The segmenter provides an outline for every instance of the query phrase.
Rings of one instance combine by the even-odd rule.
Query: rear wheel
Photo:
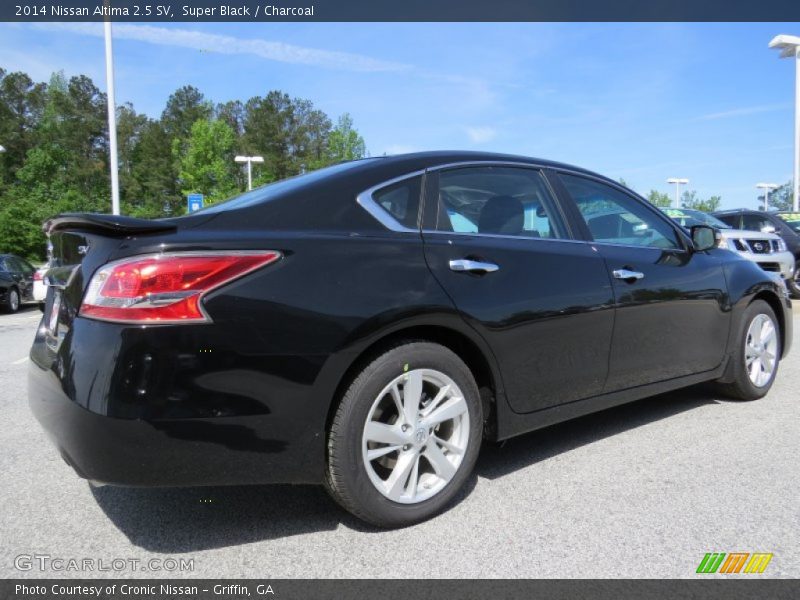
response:
[[[4,312],[14,313],[18,311],[20,304],[20,298],[18,290],[15,288],[10,288],[6,295],[6,300],[3,306]]]
[[[757,300],[748,306],[744,313],[737,341],[737,345],[732,357],[733,381],[729,383],[718,384],[720,391],[724,394],[733,398],[745,400],[759,399],[767,394],[773,383],[778,369],[781,349],[780,329],[773,309],[765,301]]]
[[[479,393],[472,374],[462,360],[446,347],[427,342],[408,342],[390,349],[366,365],[354,379],[344,395],[331,424],[328,440],[328,462],[326,486],[333,497],[346,509],[363,520],[382,527],[401,527],[429,518],[445,508],[464,485],[474,466],[480,445],[483,419]]]

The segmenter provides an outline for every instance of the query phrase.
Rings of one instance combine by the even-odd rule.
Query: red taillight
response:
[[[190,322],[208,320],[201,308],[200,301],[204,294],[252,271],[280,259],[281,254],[276,251],[257,252],[203,253],[176,253],[135,257],[108,264],[96,271],[89,284],[80,311],[81,316],[101,320],[138,323]]]

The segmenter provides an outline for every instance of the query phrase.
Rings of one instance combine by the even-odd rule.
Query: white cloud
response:
[[[467,127],[466,132],[468,136],[473,143],[478,144],[489,142],[497,136],[497,132],[494,128],[485,126],[479,127]]]
[[[773,104],[738,108],[720,112],[704,115],[697,118],[696,120],[713,120],[736,117],[743,116],[786,109],[791,108],[790,104],[782,103],[784,104]]]
[[[364,55],[305,47],[280,42],[257,39],[242,39],[234,37],[184,29],[177,29],[151,26],[116,23],[113,27],[114,38],[138,41],[159,45],[173,46],[223,54],[243,54],[256,56],[273,61],[296,64],[302,64],[333,69],[368,72],[391,71],[401,71],[411,69],[409,65],[375,59]],[[34,25],[38,29],[71,33],[99,37],[103,37],[103,25],[96,23],[43,23]]]

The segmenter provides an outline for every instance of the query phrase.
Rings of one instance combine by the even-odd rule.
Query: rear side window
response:
[[[6,266],[8,271],[15,272],[23,272],[27,270],[24,265],[22,260],[16,257],[6,257]]]
[[[373,192],[372,198],[375,203],[388,213],[403,226],[410,229],[417,229],[419,212],[421,189],[421,176],[406,179]]]
[[[587,225],[595,241],[615,244],[661,248],[679,248],[680,245],[675,231],[666,220],[629,195],[608,185],[594,180],[562,173],[560,177],[577,206]]]
[[[502,167],[469,167],[444,171],[439,174],[439,209],[437,221],[437,230],[454,232],[514,236],[534,238],[566,238],[563,227],[556,214],[553,203],[541,173],[533,169]]]

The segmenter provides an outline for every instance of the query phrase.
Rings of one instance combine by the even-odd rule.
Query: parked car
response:
[[[430,517],[448,506],[469,479],[483,439],[497,441],[599,410],[696,383],[712,381],[729,397],[751,400],[767,395],[792,339],[791,305],[783,282],[751,261],[718,248],[714,229],[700,224],[686,231],[652,205],[611,180],[574,166],[514,156],[463,152],[436,152],[366,159],[333,166],[264,187],[183,217],[158,220],[91,214],[61,214],[44,224],[54,249],[45,312],[30,353],[29,404],[67,462],[83,477],[101,483],[138,486],[212,485],[279,482],[324,484],[340,505],[370,523],[387,527],[404,526]]]
[[[734,209],[712,213],[716,217],[735,228],[766,233],[775,233],[783,239],[789,252],[795,257],[795,274],[787,283],[793,297],[800,298],[800,233],[797,227],[797,220],[792,218],[792,213],[767,212],[750,209]]]
[[[766,271],[778,273],[788,286],[792,284],[795,276],[795,258],[788,250],[784,240],[775,234],[734,229],[726,223],[711,215],[698,210],[689,209],[663,208],[664,212],[685,228],[700,224],[704,224],[720,230],[721,234],[719,238],[718,246],[735,252],[747,259],[757,263],[760,267]]]
[[[33,301],[33,282],[35,270],[25,259],[11,254],[0,254],[0,308],[6,312],[16,312],[20,307],[22,303]]]

